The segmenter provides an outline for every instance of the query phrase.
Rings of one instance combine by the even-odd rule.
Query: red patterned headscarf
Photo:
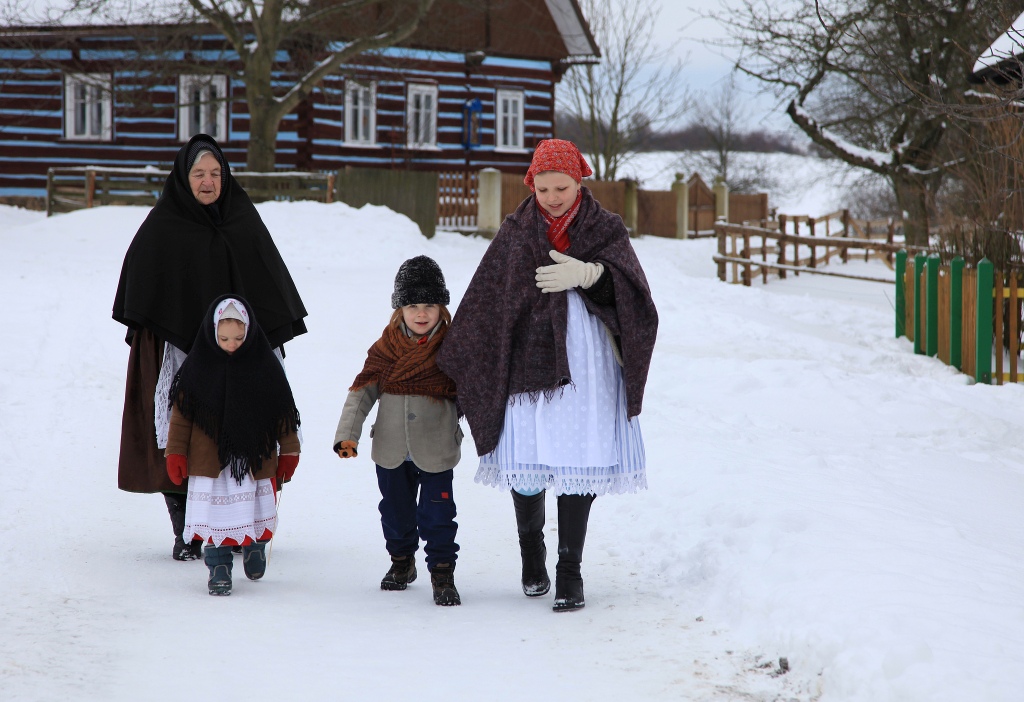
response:
[[[548,139],[540,142],[536,148],[529,170],[524,179],[524,183],[530,188],[531,192],[535,192],[534,178],[537,174],[549,171],[555,171],[570,175],[578,184],[585,176],[590,176],[593,172],[577,147],[570,141],[558,139]]]

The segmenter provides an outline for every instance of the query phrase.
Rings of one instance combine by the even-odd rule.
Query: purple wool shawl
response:
[[[572,381],[566,349],[567,297],[564,293],[542,293],[535,283],[536,268],[554,264],[548,253],[553,249],[547,238],[547,227],[532,194],[506,219],[486,251],[459,306],[437,358],[437,365],[456,383],[460,408],[466,415],[480,456],[495,449],[502,431],[505,409],[512,397],[525,392],[533,401],[541,395],[550,397]],[[622,357],[629,418],[641,413],[644,390],[657,333],[658,317],[649,286],[620,216],[603,209],[584,185],[580,209],[568,232],[571,243],[565,254],[584,262],[601,262],[613,280],[615,303],[607,306],[597,305],[581,290],[588,311],[600,319],[619,342]]]

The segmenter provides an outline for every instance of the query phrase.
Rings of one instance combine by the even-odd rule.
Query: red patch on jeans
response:
[[[449,499],[449,493],[447,492],[442,492],[441,494],[441,498],[444,499]]]

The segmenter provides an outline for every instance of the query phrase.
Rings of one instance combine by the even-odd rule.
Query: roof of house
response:
[[[600,51],[584,17],[578,0],[490,0],[470,3],[463,0],[436,0],[435,4],[413,35],[400,45],[439,51],[474,52],[519,58],[578,63],[595,62],[600,56]],[[19,11],[16,17],[0,17],[7,25],[7,30],[24,30],[74,34],[95,33],[97,29],[111,30],[120,35],[131,30],[124,26],[123,17],[133,17],[133,26],[155,26],[179,23],[182,4],[175,0],[111,0],[98,6],[95,11],[67,10],[67,0],[17,0]],[[360,22],[347,19],[337,25],[340,36],[362,30]]]
[[[974,64],[970,78],[971,82],[979,83],[989,81],[1000,83],[1019,82],[1022,77],[1022,61],[1024,61],[1024,12],[1014,20],[1009,28],[992,43],[978,58]]]

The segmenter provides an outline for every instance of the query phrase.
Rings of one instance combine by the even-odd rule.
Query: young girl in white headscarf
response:
[[[205,561],[209,569],[208,589],[211,595],[230,595],[232,587],[232,546],[242,546],[244,574],[251,580],[259,580],[266,571],[265,547],[276,527],[276,485],[291,479],[298,462],[299,444],[297,433],[299,417],[284,369],[254,317],[252,309],[239,295],[224,295],[212,303],[189,354],[176,375],[170,393],[172,411],[166,453],[168,477],[177,485],[188,479],[185,537],[205,542]]]

